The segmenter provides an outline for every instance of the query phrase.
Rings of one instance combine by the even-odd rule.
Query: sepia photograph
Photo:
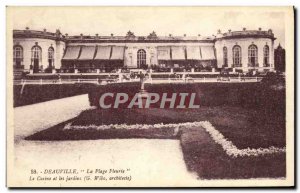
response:
[[[7,187],[202,187],[294,187],[294,24],[294,7],[286,7],[121,7],[86,7],[50,6],[46,7],[22,6],[8,6],[6,10],[7,96]]]

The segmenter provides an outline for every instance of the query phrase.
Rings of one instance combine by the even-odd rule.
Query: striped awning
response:
[[[169,46],[160,46],[158,47],[157,48],[157,59],[160,60],[171,60],[171,54],[170,56],[171,50],[170,51],[171,47]]]
[[[93,60],[95,52],[95,48],[97,47],[93,46],[83,46],[81,51],[80,58],[79,56],[78,60]]]
[[[97,49],[97,53],[94,59],[97,60],[109,60],[110,58],[111,50],[111,46],[98,46]]]
[[[112,51],[111,58],[109,59],[114,60],[124,60],[124,55],[125,47],[123,46],[114,46],[112,47]]]
[[[184,47],[172,47],[172,60],[185,60],[185,51]]]
[[[202,60],[211,60],[216,59],[215,57],[214,48],[211,46],[204,46],[200,48],[202,49],[201,50]]]
[[[61,59],[66,60],[76,60],[78,58],[80,50],[80,46],[69,46],[66,48],[66,52],[63,58]]]
[[[194,60],[201,60],[201,58],[200,47],[198,46],[188,46],[187,49],[187,59]]]

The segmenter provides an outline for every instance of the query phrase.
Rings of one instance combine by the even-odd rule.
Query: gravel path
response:
[[[86,109],[91,108],[89,105],[88,95],[86,94],[77,96],[43,102],[31,105],[28,105],[14,108],[14,131],[15,141],[18,141],[23,138],[27,136],[35,133],[77,116],[81,112]]]
[[[28,141],[23,140],[16,145],[15,151],[16,155],[15,162],[15,167],[19,172],[13,177],[17,180],[29,182],[25,186],[30,186],[32,182],[25,180],[29,178],[31,168],[35,169],[39,172],[45,169],[59,169],[66,168],[82,170],[83,168],[85,171],[77,176],[85,177],[86,169],[99,169],[103,170],[116,169],[130,170],[123,174],[105,174],[106,178],[117,176],[131,176],[131,181],[124,180],[122,181],[95,181],[83,182],[89,186],[112,186],[116,185],[121,186],[183,186],[197,181],[195,176],[188,172],[185,165],[179,141],[178,140],[144,139],[113,139],[111,140],[95,140],[73,141],[54,141],[50,142]],[[57,186],[70,186],[75,185],[74,181],[65,182],[65,181],[58,182],[52,182]],[[92,179],[97,175],[103,174],[91,174]],[[37,185],[41,185],[45,182],[41,181]],[[40,176],[48,176],[39,173]]]

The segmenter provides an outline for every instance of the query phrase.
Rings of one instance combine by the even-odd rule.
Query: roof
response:
[[[155,31],[151,33],[147,36],[135,36],[133,32],[128,33],[124,36],[116,36],[112,35],[108,36],[103,35],[103,36],[97,34],[93,36],[91,35],[82,35],[84,34],[69,36],[68,34],[62,35],[58,29],[55,33],[47,32],[46,30],[42,31],[25,29],[27,30],[13,30],[13,38],[40,38],[58,40],[73,43],[91,43],[112,42],[110,43],[117,42],[177,42],[213,42],[219,39],[226,39],[243,38],[252,37],[269,38],[273,40],[276,39],[273,34],[272,30],[264,31],[260,30],[253,30],[233,31],[229,31],[225,33],[218,32],[217,36],[211,35],[213,36],[199,36],[201,35],[193,36],[189,36],[185,35],[181,36],[175,36],[171,35],[163,36],[156,35]]]

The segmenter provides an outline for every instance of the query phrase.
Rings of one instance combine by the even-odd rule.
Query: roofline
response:
[[[30,30],[27,27],[26,30],[13,30],[13,38],[33,38],[48,39],[58,41],[62,41],[66,43],[182,43],[180,42],[189,43],[213,43],[218,40],[227,39],[250,38],[268,38],[273,40],[277,40],[271,30],[265,31],[257,30],[253,30],[235,31],[221,34],[219,32],[217,36],[185,36],[187,35],[181,36],[171,36],[173,35],[165,36],[136,36],[132,35],[128,36],[129,35],[123,36],[98,36],[98,33],[94,36],[80,34],[80,35],[74,36],[62,35],[58,29],[55,33],[45,31]]]

